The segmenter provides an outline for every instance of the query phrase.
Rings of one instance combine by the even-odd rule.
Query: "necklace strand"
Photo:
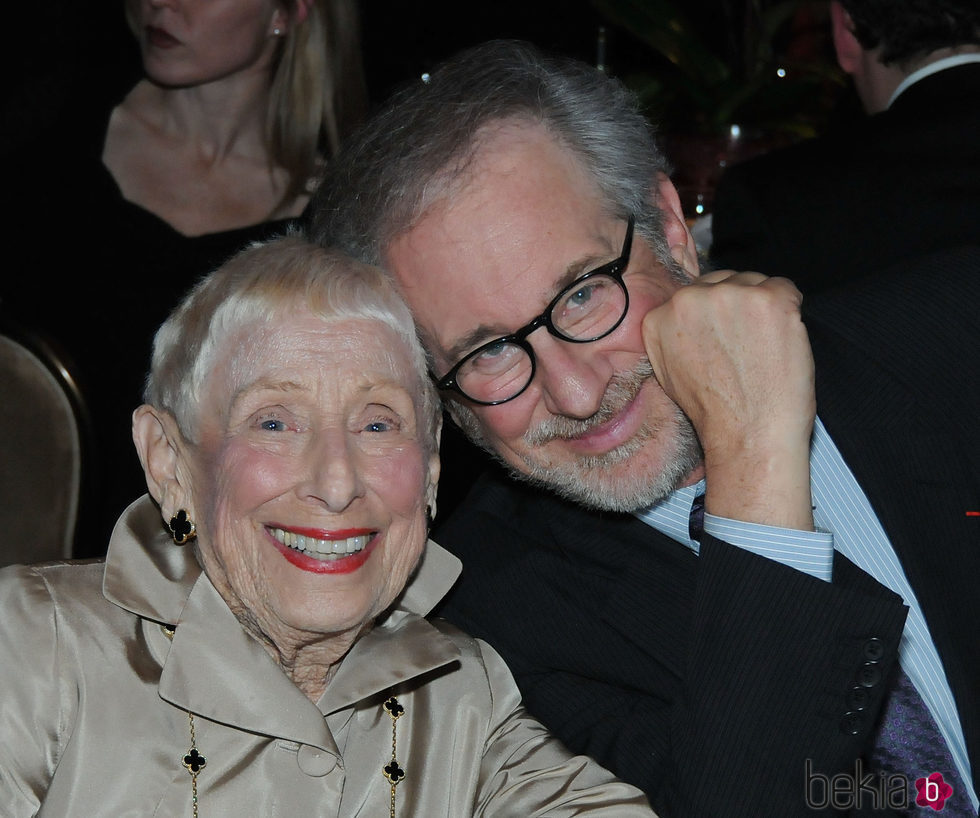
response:
[[[390,697],[383,703],[383,707],[392,719],[392,752],[391,761],[382,768],[383,775],[390,782],[390,818],[396,818],[396,785],[405,778],[406,773],[399,765],[396,758],[397,748],[397,721],[405,712],[404,708],[394,697]]]
[[[182,757],[182,763],[191,776],[192,790],[192,818],[199,818],[198,803],[198,791],[197,780],[199,772],[206,766],[207,760],[197,749],[194,717],[191,712],[187,710],[190,738],[190,750]],[[161,624],[161,629],[168,639],[173,640],[176,626]]]
[[[183,764],[190,774],[192,782],[192,814],[193,818],[198,818],[198,793],[197,780],[199,772],[206,766],[206,758],[199,753],[196,747],[195,725],[193,716],[188,710],[189,727],[190,733],[191,747],[188,753],[183,757]]]
[[[397,721],[406,711],[395,697],[391,696],[384,701],[383,708],[390,716],[392,724],[391,761],[382,767],[382,773],[390,785],[389,818],[396,818],[396,787],[407,775],[397,762]],[[206,766],[208,760],[197,750],[194,716],[187,710],[190,738],[190,750],[182,757],[182,763],[191,776],[192,790],[192,818],[199,818],[198,801],[198,775]],[[161,625],[161,629],[168,638],[172,640],[175,632],[175,626]]]

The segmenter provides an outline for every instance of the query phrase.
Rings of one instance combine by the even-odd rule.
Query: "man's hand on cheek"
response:
[[[645,316],[643,327],[646,350],[661,386],[689,417],[703,445],[707,483],[706,508],[710,513],[744,521],[812,530],[809,484],[809,442],[815,415],[814,366],[807,333],[800,316],[801,294],[789,280],[752,273],[717,271],[704,275]]]

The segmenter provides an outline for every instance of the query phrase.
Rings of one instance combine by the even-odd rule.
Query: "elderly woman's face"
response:
[[[438,456],[426,454],[427,419],[420,417],[415,373],[398,335],[381,323],[364,320],[325,321],[301,311],[287,321],[271,322],[232,339],[211,378],[199,412],[198,444],[190,449],[192,492],[202,562],[212,582],[238,617],[253,622],[278,645],[320,634],[341,634],[357,629],[388,607],[404,586],[422,553],[427,535],[426,504],[432,499],[438,474]]]

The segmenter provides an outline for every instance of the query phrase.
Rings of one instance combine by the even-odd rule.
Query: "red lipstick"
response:
[[[304,571],[319,574],[349,574],[359,569],[369,558],[379,539],[375,530],[362,528],[330,531],[308,528],[282,528],[293,533],[312,538],[323,540],[340,540],[358,536],[371,536],[364,548],[348,556],[328,559],[322,559],[310,556],[305,552],[285,545],[269,534],[270,540],[288,562]]]

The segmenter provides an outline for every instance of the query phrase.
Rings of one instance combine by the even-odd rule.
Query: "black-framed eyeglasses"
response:
[[[460,360],[441,378],[435,378],[438,389],[455,391],[476,404],[493,406],[515,399],[530,385],[536,370],[535,355],[527,337],[542,326],[552,335],[570,343],[589,343],[609,335],[621,324],[628,310],[629,296],[623,277],[630,258],[635,217],[630,214],[622,250],[618,258],[581,276],[559,292],[542,313],[524,326],[512,333],[482,344]]]

